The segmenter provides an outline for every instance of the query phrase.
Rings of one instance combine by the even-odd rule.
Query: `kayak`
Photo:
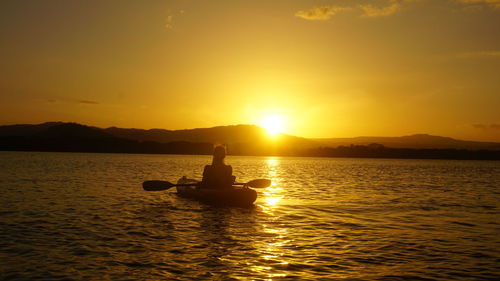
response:
[[[257,197],[257,193],[256,191],[245,186],[233,186],[230,188],[219,189],[209,188],[199,188],[195,185],[191,186],[176,186],[178,196],[196,200],[207,204],[221,206],[239,206],[244,207],[253,205]],[[190,184],[192,183],[196,184],[200,182],[192,179],[182,178],[176,183],[181,184]]]

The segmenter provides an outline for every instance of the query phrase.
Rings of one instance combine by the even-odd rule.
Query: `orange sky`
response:
[[[7,0],[0,3],[0,124],[37,123],[48,121],[70,121],[103,127],[107,126],[178,129],[235,124],[258,123],[268,115],[278,114],[284,118],[285,133],[307,137],[394,136],[421,133],[448,136],[462,139],[500,141],[500,0],[422,0],[338,1],[288,0],[244,1],[240,0],[214,1],[185,0],[181,1],[63,1],[25,1]]]

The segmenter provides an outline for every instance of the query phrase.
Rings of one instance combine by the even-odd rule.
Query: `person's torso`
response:
[[[232,176],[231,171],[231,166],[227,165],[206,165],[205,170],[203,181],[203,185],[206,187],[215,188],[221,188],[231,186],[231,180]]]

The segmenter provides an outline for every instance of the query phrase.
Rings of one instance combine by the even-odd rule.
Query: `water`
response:
[[[159,192],[146,192],[141,189],[142,180],[163,179],[174,181],[182,175],[198,178],[210,158],[205,156],[0,152],[0,280],[13,280],[297,280],[492,280],[500,278],[500,162],[418,160],[227,157],[240,182],[258,178],[270,178],[274,182],[272,187],[259,190],[259,197],[254,208],[215,208],[177,197],[174,190]]]

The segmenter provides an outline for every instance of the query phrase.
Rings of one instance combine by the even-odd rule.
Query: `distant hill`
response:
[[[112,135],[107,133],[101,129],[75,123],[52,123],[52,126],[47,126],[42,130],[38,131],[31,136],[41,138],[79,138],[94,139],[117,138]]]
[[[209,128],[202,128],[178,130],[152,129],[147,130],[141,129],[129,129],[112,127],[102,130],[113,136],[141,141],[151,141],[165,143],[175,141],[204,142],[208,142],[216,144],[231,144],[253,142],[264,142],[268,143],[270,140],[269,136],[263,128],[255,125],[232,125],[228,126],[220,126]],[[305,146],[310,146],[314,144],[313,141],[298,137],[286,135],[282,135],[279,139],[280,142],[289,143]]]
[[[264,129],[255,125],[231,125],[229,126],[220,126],[209,128],[202,128],[178,130],[152,129],[147,130],[143,129],[131,129],[112,127],[102,130],[105,132],[116,137],[124,138],[139,141],[149,141],[163,143],[179,141],[198,142],[217,144],[225,144],[230,154],[245,155],[295,155],[298,149],[317,147],[317,143],[311,140],[299,137],[283,134],[276,138],[270,138]]]
[[[22,125],[0,126],[0,150],[15,151],[45,151],[68,152],[98,152],[121,153],[153,153],[176,154],[211,154],[214,146],[210,143],[198,142],[176,141],[165,143],[161,143],[149,141],[140,141],[118,137],[108,133],[104,130],[96,127],[92,127],[75,123],[66,123],[53,122],[36,125]]]
[[[48,128],[58,125],[65,124],[62,122],[46,122],[48,123],[44,123],[35,125],[26,124],[16,125],[8,125],[0,126],[0,137],[5,136],[29,136],[34,135],[47,129]]]
[[[344,138],[312,139],[313,140],[319,143],[323,146],[329,147],[333,147],[355,145],[368,145],[374,143],[382,144],[387,147],[396,148],[436,149],[460,149],[479,150],[483,149],[488,150],[500,150],[500,143],[457,140],[449,137],[434,136],[426,134],[415,134],[415,135],[396,137],[366,137]]]
[[[36,125],[12,125],[0,126],[0,150],[55,151],[145,153],[202,154],[211,154],[214,144],[226,144],[229,154],[236,155],[271,155],[349,157],[432,158],[461,159],[495,159],[500,158],[500,143],[477,142],[458,140],[450,138],[422,134],[399,137],[371,137],[316,139],[308,139],[283,134],[275,138],[270,137],[263,128],[253,125],[220,126],[211,128],[203,128],[180,130],[148,129],[130,129],[113,127],[104,129],[75,123],[50,122]],[[489,151],[478,153],[459,151],[464,149],[469,151],[484,150]]]
[[[115,151],[121,146],[121,151],[144,152],[165,151],[164,144],[180,143],[203,144],[223,144],[227,146],[229,153],[241,155],[290,155],[295,154],[297,149],[309,148],[318,146],[315,142],[304,138],[286,135],[282,135],[276,138],[270,138],[263,128],[253,125],[217,126],[219,127],[181,130],[147,129],[131,129],[112,127],[104,129],[73,123],[51,122],[36,125],[14,125],[0,126],[0,150],[36,150],[49,151],[53,149],[65,151],[104,151],[108,149]]]

